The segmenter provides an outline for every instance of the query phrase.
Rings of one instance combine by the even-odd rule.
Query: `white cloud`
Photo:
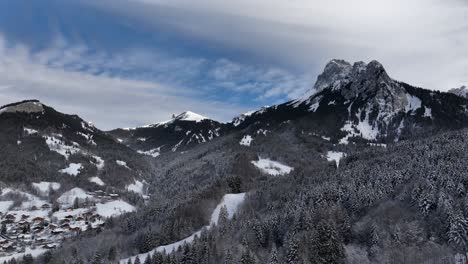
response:
[[[140,125],[166,119],[174,113],[190,110],[221,120],[227,120],[245,109],[241,106],[209,99],[197,99],[194,91],[176,86],[170,86],[154,82],[128,79],[116,76],[110,71],[95,75],[85,72],[78,71],[79,65],[86,66],[92,63],[86,59],[84,48],[68,48],[61,44],[56,44],[46,51],[38,53],[31,53],[27,47],[20,45],[12,47],[7,46],[4,39],[0,36],[0,105],[30,98],[36,98],[60,111],[73,114],[78,114],[85,119],[94,122],[99,128],[108,129],[118,127]],[[107,69],[102,65],[115,61],[104,59],[100,60],[98,55],[94,64],[98,68]],[[116,62],[115,68],[122,68]]]
[[[250,0],[227,1],[205,0],[194,1],[188,0],[126,0],[106,7],[117,12],[123,12],[130,16],[139,16],[146,25],[155,25],[163,22],[182,33],[216,43],[221,43],[225,47],[243,51],[274,63],[309,69],[314,76],[319,73],[327,61],[333,58],[342,58],[352,61],[377,59],[383,63],[394,78],[427,88],[444,90],[468,82],[466,71],[468,63],[468,21],[465,17],[468,12],[468,2],[459,0],[358,0],[354,1],[340,0],[323,1],[311,0],[284,1],[280,0]]]

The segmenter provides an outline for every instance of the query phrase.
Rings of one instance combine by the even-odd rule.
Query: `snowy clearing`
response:
[[[101,157],[97,156],[92,156],[93,159],[94,157],[95,162],[92,162],[96,167],[98,170],[102,170],[104,168],[105,164],[105,162]]]
[[[346,156],[346,154],[342,152],[330,151],[328,151],[326,156],[327,160],[331,162],[331,161],[335,161],[336,162],[336,166],[339,167],[340,160],[344,157]]]
[[[124,161],[118,160],[116,160],[116,164],[120,166],[124,167],[128,169],[131,169],[126,165],[128,164]]]
[[[245,135],[241,140],[239,144],[245,146],[250,146],[253,139],[250,135]]]
[[[61,185],[60,183],[54,182],[48,182],[42,181],[38,183],[32,183],[33,188],[34,188],[42,195],[49,195],[51,189],[55,191],[59,189],[60,189]]]
[[[223,206],[227,206],[226,207],[228,214],[228,218],[231,219],[237,211],[240,205],[244,202],[245,198],[245,193],[241,193],[237,194],[228,194],[224,195],[224,196],[213,212],[211,216],[210,226],[211,225],[217,225],[218,223],[220,211]]]
[[[25,192],[10,188],[4,188],[2,191],[2,195],[0,196],[4,196],[10,194],[15,194],[23,196],[26,200],[27,201],[23,201],[19,207],[22,209],[32,209],[30,208],[35,207],[39,208],[44,204],[48,203],[48,202],[34,195]]]
[[[156,148],[154,149],[149,150],[145,151],[140,150],[136,151],[140,154],[151,156],[155,158],[159,156],[160,154],[160,148]]]
[[[190,236],[174,243],[157,247],[151,251],[144,253],[125,259],[120,260],[120,264],[127,264],[130,260],[131,264],[135,262],[137,256],[142,264],[150,254],[152,255],[156,252],[166,252],[166,254],[170,254],[186,243],[192,243],[196,236],[200,236],[203,229],[210,229],[212,225],[209,225],[204,227],[200,230],[194,233]],[[235,214],[245,198],[245,193],[240,193],[236,194],[228,194],[224,195],[221,201],[217,206],[213,212],[211,216],[210,224],[217,223],[221,207],[225,205],[228,211],[228,218],[231,219],[234,214]]]
[[[83,189],[79,188],[74,188],[62,194],[57,200],[57,202],[66,206],[68,205],[72,205],[74,203],[75,199],[78,199],[79,201],[83,201],[87,199],[91,199],[93,198],[92,196],[87,194]]]
[[[50,150],[56,152],[61,155],[68,159],[70,155],[77,153],[80,151],[79,146],[77,143],[72,146],[67,145],[61,140],[55,137],[51,136],[45,136],[46,142]]]
[[[104,186],[105,184],[100,178],[96,176],[97,177],[93,177],[89,178],[89,181],[96,184],[100,186]]]
[[[23,129],[26,134],[29,135],[37,134],[38,132],[37,130],[29,128],[24,127]]]
[[[113,201],[105,203],[100,203],[96,204],[96,208],[97,214],[107,218],[112,217],[114,217],[125,213],[132,212],[136,210],[136,208],[128,203],[122,200],[115,200],[117,201]]]
[[[139,194],[144,194],[144,186],[143,182],[137,180],[136,179],[134,183],[127,186],[126,189],[129,191]]]
[[[5,214],[13,204],[15,202],[11,201],[0,201],[0,213]]]
[[[408,94],[406,94],[407,99],[408,103],[405,108],[405,110],[407,113],[419,109],[421,106],[421,101],[418,97]]]
[[[269,159],[263,159],[261,158],[257,161],[251,161],[251,163],[261,170],[263,172],[273,176],[276,176],[288,174],[293,170],[293,168],[275,161],[273,161]]]
[[[79,171],[83,168],[81,164],[81,163],[70,163],[68,167],[58,171],[65,174],[68,174],[72,176],[76,176],[81,172]]]

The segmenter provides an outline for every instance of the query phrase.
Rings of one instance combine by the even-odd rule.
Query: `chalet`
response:
[[[7,214],[5,217],[5,219],[10,220],[15,220],[16,218],[16,216],[12,214]]]
[[[41,208],[44,209],[50,209],[51,207],[51,205],[46,203],[42,205]]]
[[[70,220],[74,218],[74,216],[72,215],[68,215],[64,217],[67,219],[71,219]]]
[[[0,245],[4,245],[9,243],[9,241],[5,239],[1,239],[0,241]]]
[[[60,226],[62,228],[69,228],[70,226],[70,224],[69,223],[65,223]]]
[[[82,216],[77,217],[75,220],[78,221],[83,221],[86,219]]]
[[[47,244],[45,245],[41,248],[48,249],[52,249],[56,248],[56,245],[54,244]]]
[[[64,233],[64,230],[60,228],[56,228],[56,229],[51,231],[52,234],[55,235],[61,234]]]
[[[56,230],[54,229],[58,228],[58,226],[54,224],[49,224],[49,226],[48,226],[50,230]]]
[[[70,231],[79,233],[80,232],[82,231],[80,227],[70,227],[70,229],[69,227]]]
[[[36,222],[43,222],[46,220],[44,218],[40,217],[36,217],[31,221]]]
[[[108,195],[113,198],[119,197],[119,194],[118,194],[113,193]]]
[[[29,218],[29,215],[23,214],[21,217],[22,220],[27,220],[25,219]]]
[[[48,241],[46,240],[48,239],[41,237],[39,237],[35,239],[36,242],[41,243]]]

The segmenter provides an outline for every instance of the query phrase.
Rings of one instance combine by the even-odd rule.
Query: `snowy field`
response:
[[[285,175],[290,173],[293,169],[293,168],[276,161],[273,161],[269,159],[260,158],[258,161],[252,161],[250,162],[263,172],[270,175],[274,176]]]

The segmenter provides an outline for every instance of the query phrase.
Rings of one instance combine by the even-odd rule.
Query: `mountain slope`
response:
[[[28,100],[0,107],[0,151],[2,158],[0,162],[1,173],[0,180],[6,184],[24,184],[28,185],[33,182],[46,181],[58,182],[65,186],[86,186],[92,188],[102,187],[95,185],[97,176],[101,181],[100,185],[107,187],[114,187],[125,190],[125,186],[133,183],[135,179],[141,179],[141,174],[148,174],[148,164],[129,148],[117,142],[110,136],[75,115],[69,115],[58,112],[52,108],[36,100]],[[120,166],[117,161],[124,161],[128,167]]]
[[[166,121],[141,127],[126,129],[118,129],[108,132],[124,144],[136,150],[141,154],[157,157],[160,153],[180,151],[186,150],[196,145],[208,142],[224,134],[224,125],[218,122],[192,112],[188,111],[175,116],[171,119]]]
[[[315,93],[283,104],[263,109],[243,118],[242,122],[235,120],[232,125],[238,128],[246,128],[250,126],[255,126],[259,129],[290,120],[295,120],[303,124],[310,124],[305,127],[315,133],[331,138],[336,142],[346,144],[351,140],[357,141],[384,142],[395,141],[404,137],[427,133],[434,130],[456,129],[466,126],[468,122],[467,100],[450,94],[432,91],[414,87],[410,85],[396,81],[390,78],[381,64],[376,61],[368,63],[358,62],[353,65],[341,60],[333,60],[326,65],[324,72],[318,78],[313,90]]]

